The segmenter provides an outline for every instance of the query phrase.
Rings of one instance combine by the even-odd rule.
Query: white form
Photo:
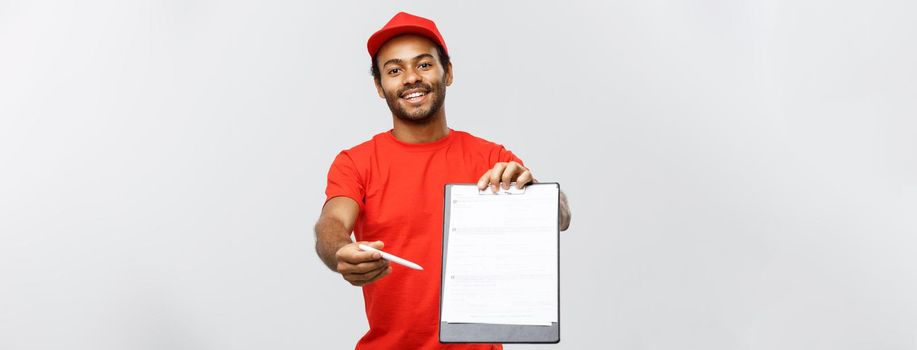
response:
[[[558,320],[558,186],[554,184],[529,185],[522,194],[480,194],[476,185],[450,185],[450,207],[448,233],[447,259],[445,264],[441,320],[446,322],[530,325],[549,325]]]

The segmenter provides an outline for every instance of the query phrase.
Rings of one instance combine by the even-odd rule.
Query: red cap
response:
[[[448,55],[448,51],[445,43],[434,22],[428,19],[403,12],[399,12],[382,28],[373,34],[367,42],[367,46],[370,56],[373,57],[383,45],[386,42],[393,37],[403,34],[417,34],[428,38],[442,47],[444,52]]]

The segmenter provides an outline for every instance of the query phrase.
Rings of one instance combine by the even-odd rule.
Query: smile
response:
[[[415,90],[411,90],[405,93],[400,97],[406,101],[411,104],[419,104],[423,102],[428,92]]]

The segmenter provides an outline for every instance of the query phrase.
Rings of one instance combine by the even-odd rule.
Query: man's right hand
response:
[[[335,255],[337,262],[337,271],[350,283],[355,286],[361,286],[375,281],[384,277],[390,273],[392,269],[388,262],[382,258],[380,253],[374,252],[363,251],[359,249],[358,244],[365,244],[377,249],[382,249],[384,245],[382,241],[374,242],[356,242],[348,244],[338,249]]]

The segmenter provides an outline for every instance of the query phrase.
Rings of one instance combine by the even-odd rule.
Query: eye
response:
[[[388,70],[388,74],[397,74],[400,70],[400,68],[393,68]]]
[[[428,62],[424,62],[419,65],[419,67],[424,69],[431,68],[433,66],[432,64]]]

